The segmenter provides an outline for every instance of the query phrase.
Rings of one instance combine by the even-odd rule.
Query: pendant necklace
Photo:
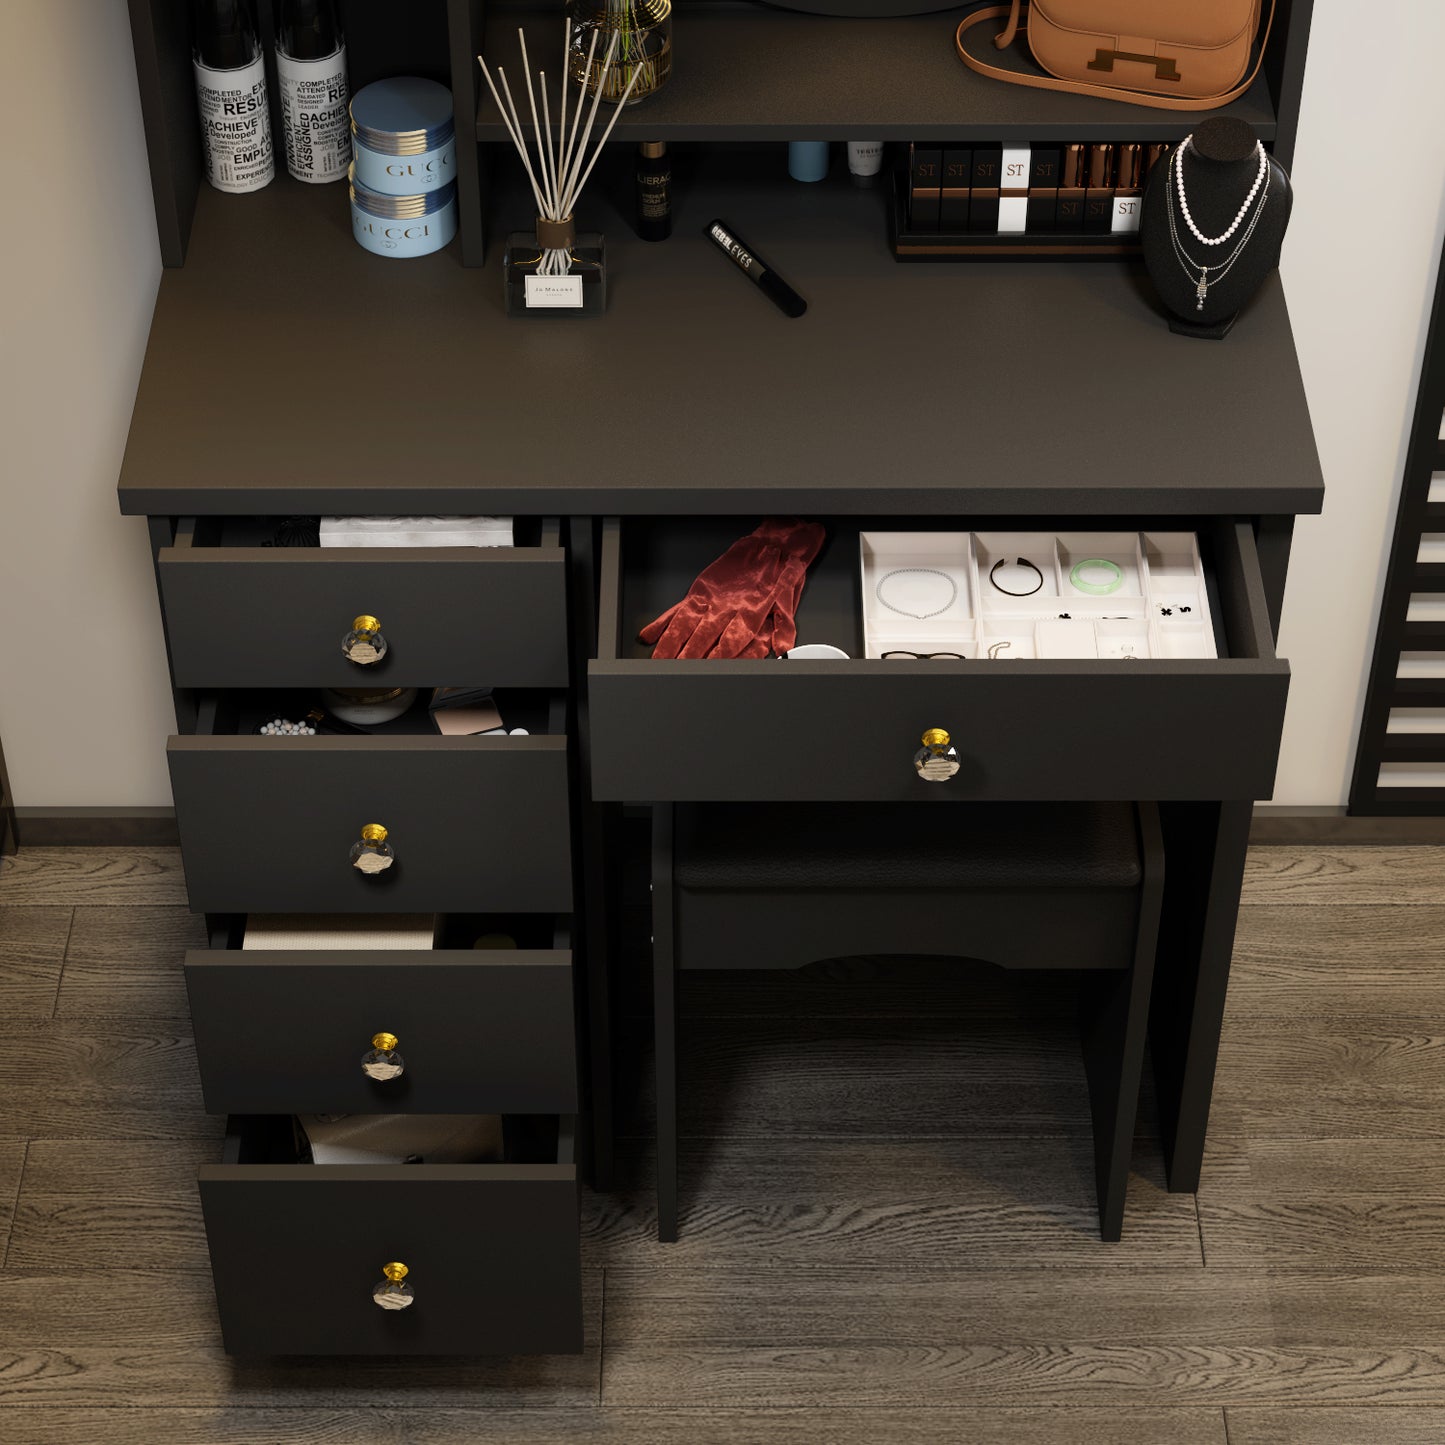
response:
[[[1270,180],[1268,160],[1261,143],[1257,142],[1260,165],[1253,186],[1230,226],[1218,237],[1205,237],[1195,224],[1188,206],[1182,166],[1183,154],[1192,142],[1192,135],[1179,145],[1171,162],[1173,185],[1166,186],[1166,205],[1171,241],[1180,267],[1195,285],[1196,310],[1202,310],[1211,285],[1217,285],[1229,272],[1247,246],[1267,203]],[[1191,232],[1204,245],[1219,245],[1230,239],[1263,187],[1258,206],[1238,243],[1223,261],[1212,266],[1197,261],[1186,252],[1179,234],[1174,211],[1174,196],[1177,188],[1179,207]]]

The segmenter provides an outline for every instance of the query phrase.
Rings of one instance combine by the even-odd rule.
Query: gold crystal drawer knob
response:
[[[914,766],[920,777],[928,782],[945,782],[952,778],[959,770],[961,764],[957,751],[951,744],[950,734],[942,728],[929,728],[922,736],[923,747],[914,754]]]
[[[405,1068],[404,1059],[398,1050],[399,1042],[396,1036],[384,1031],[374,1035],[371,1041],[372,1047],[362,1058],[362,1069],[368,1078],[385,1083],[401,1076]]]
[[[353,621],[352,626],[343,639],[342,650],[347,659],[359,666],[376,665],[387,653],[387,643],[381,631],[380,624],[376,617],[369,615],[359,615]]]
[[[405,1281],[410,1269],[402,1262],[389,1262],[382,1266],[383,1280],[373,1287],[372,1299],[383,1310],[398,1311],[409,1308],[415,1301],[413,1286]]]
[[[394,850],[388,841],[388,830],[382,825],[373,823],[362,827],[360,840],[351,847],[350,860],[353,867],[367,875],[377,875],[390,868],[395,860]]]

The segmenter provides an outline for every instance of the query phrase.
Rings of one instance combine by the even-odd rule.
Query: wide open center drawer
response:
[[[568,930],[549,919],[506,921],[521,948],[502,950],[465,948],[465,930],[455,929],[455,946],[425,951],[270,951],[217,948],[187,952],[184,967],[206,1108],[209,1113],[423,1113],[574,1114],[578,1108],[572,960]],[[378,1031],[394,1034],[403,1063],[401,1075],[382,1081],[366,1076],[361,1063]],[[491,919],[470,930],[496,928]]]
[[[467,1165],[419,1164],[377,1167],[299,1163],[288,1145],[290,1119],[245,1115],[231,1119],[225,1163],[199,1169],[199,1186],[225,1348],[236,1355],[546,1354],[579,1352],[582,1344],[578,1195],[569,1119],[562,1120],[544,1163],[537,1148],[508,1150],[508,1162]],[[405,1263],[415,1302],[403,1310],[382,1309],[371,1296],[386,1263]]]
[[[799,643],[834,643],[850,660],[658,661],[636,640],[638,629],[683,597],[695,576],[749,526],[730,519],[611,519],[603,525],[597,657],[588,667],[593,793],[598,800],[670,801],[855,800],[1172,800],[1255,799],[1272,793],[1288,685],[1288,664],[1275,656],[1252,527],[1241,521],[1207,519],[1197,526],[1217,657],[1147,659],[902,661],[863,659],[858,522],[831,523],[828,544],[812,568],[798,617]],[[925,782],[912,764],[924,731],[947,729],[962,766],[947,783]],[[1060,526],[1113,528],[1123,523],[1061,522]]]
[[[564,687],[568,684],[565,557],[556,520],[515,519],[517,546],[391,549],[261,546],[273,518],[183,518],[174,545],[160,550],[157,566],[175,684],[183,688],[266,687],[450,686],[478,682],[517,687]],[[342,642],[359,614],[377,617],[388,646],[382,659],[363,667],[343,656]]]
[[[400,719],[393,731],[364,736],[262,737],[252,730],[258,713],[224,695],[203,701],[197,735],[171,737],[167,752],[191,908],[204,912],[415,913],[484,911],[569,912],[572,895],[565,699],[555,695],[539,704],[530,737],[441,736]],[[370,875],[352,866],[350,851],[368,823],[385,826],[395,861],[386,871]],[[508,720],[527,714],[504,706]]]

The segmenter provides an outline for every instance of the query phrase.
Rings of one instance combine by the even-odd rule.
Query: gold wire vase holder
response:
[[[672,65],[672,0],[571,0],[570,13],[573,22],[569,58],[569,73],[572,81],[608,103],[636,104],[659,90],[669,81]],[[615,36],[616,51],[607,59]]]

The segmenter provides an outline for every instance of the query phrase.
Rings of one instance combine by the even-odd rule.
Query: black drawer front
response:
[[[187,688],[417,686],[494,685],[520,687],[564,687],[568,682],[565,553],[555,547],[505,549],[280,549],[262,553],[246,548],[166,548],[159,554],[158,571],[176,686]],[[376,616],[389,647],[376,664],[360,667],[342,656],[342,640],[360,614]]]
[[[879,676],[892,663],[807,665],[672,663],[663,677],[646,663],[595,664],[590,682],[593,794],[600,800],[763,801],[771,799],[880,801],[1197,799],[1268,797],[1273,789],[1288,677],[1266,670],[1207,677],[1173,664],[1157,664],[1147,676],[1086,676],[1066,664],[1022,663],[1015,675],[982,675],[929,677],[899,666],[898,675]],[[947,728],[963,767],[945,784],[922,781],[912,763],[925,728]]]
[[[583,1347],[577,1185],[572,1165],[495,1165],[382,1167],[238,1164],[202,1167],[200,1193],[225,1348],[234,1355],[351,1355],[576,1353]],[[385,1262],[406,1263],[416,1302],[403,1311],[385,1311],[371,1299]]]
[[[186,954],[185,972],[206,1107],[209,1113],[465,1113],[572,1114],[578,1107],[571,954],[565,951],[283,952],[201,950]],[[401,1077],[380,1083],[362,1073],[361,1060],[379,1030],[396,1035],[405,1067]]]
[[[400,737],[279,739],[235,736],[172,737],[167,750],[190,903],[197,912],[431,912],[462,911],[567,912],[572,904],[566,742],[564,737],[480,738]],[[351,866],[348,852],[368,822],[386,826],[397,862],[384,873],[369,877]]]
[[[622,628],[619,524],[604,530],[599,658],[588,666],[593,792],[597,800],[722,801],[801,800],[876,801],[1253,799],[1272,793],[1288,686],[1288,665],[1275,657],[1253,538],[1246,525],[1219,525],[1213,537],[1219,605],[1231,655],[1211,660],[1118,662],[655,661],[628,655]],[[946,783],[925,782],[912,765],[925,729],[946,728],[959,754],[962,768]]]

